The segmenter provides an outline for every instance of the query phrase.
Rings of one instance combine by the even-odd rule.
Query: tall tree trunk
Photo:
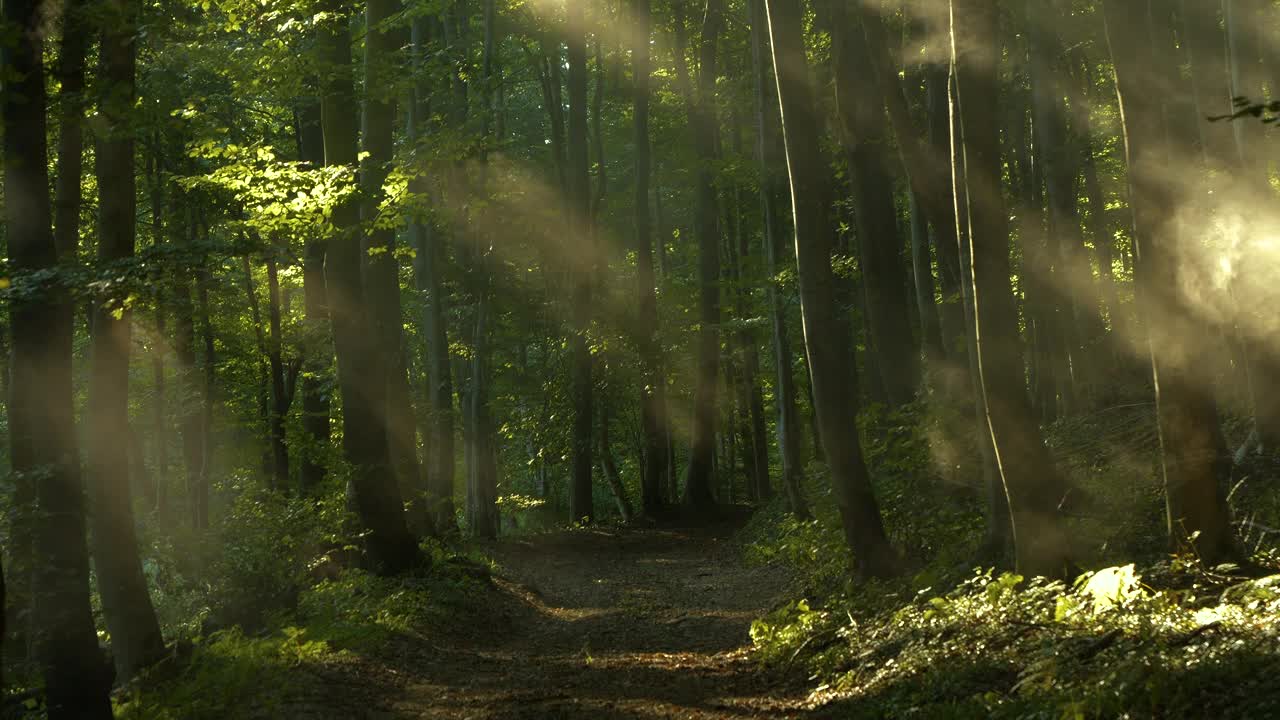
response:
[[[699,322],[697,341],[696,380],[693,403],[694,414],[689,462],[684,493],[684,504],[696,509],[704,509],[714,504],[712,469],[715,446],[720,346],[719,335],[720,313],[720,230],[718,220],[714,164],[716,160],[717,137],[716,88],[718,38],[723,23],[721,0],[707,0],[699,47],[698,98],[689,104],[690,121],[693,125],[697,165],[695,187],[694,235],[698,246]]]
[[[496,437],[489,404],[491,375],[489,327],[492,315],[492,243],[478,232],[473,238],[473,267],[471,273],[475,303],[471,366],[471,383],[468,396],[468,411],[471,441],[468,445],[467,511],[468,527],[474,536],[489,538],[496,537],[501,526],[497,505],[497,488]],[[496,80],[494,65],[495,4],[493,0],[485,0],[483,13],[484,31],[483,77],[484,85],[481,136],[486,144],[491,142],[490,133],[493,123],[493,96]],[[490,195],[487,149],[482,149],[480,189],[486,199]]]
[[[641,490],[641,508],[646,515],[654,515],[664,504],[662,487],[667,455],[667,415],[664,377],[660,359],[656,289],[649,203],[651,165],[649,129],[651,0],[634,0],[634,23],[635,43],[632,50],[634,89],[633,107],[635,148],[635,210],[638,306],[636,333],[642,370],[641,411],[641,426],[643,442]]]
[[[372,316],[364,294],[358,204],[348,201],[334,210],[332,220],[337,233],[329,242],[326,256],[325,276],[338,365],[338,384],[342,396],[344,456],[353,468],[350,482],[355,508],[367,532],[366,546],[372,566],[380,573],[393,574],[403,572],[424,562],[406,522],[395,473],[390,465],[386,410],[387,373],[370,326]],[[349,19],[340,6],[333,6],[333,14],[321,24],[318,35],[319,58],[330,71],[322,75],[322,114],[326,165],[355,168],[358,154]]]
[[[86,520],[76,438],[72,372],[73,303],[53,285],[34,297],[13,299],[9,309],[12,335],[10,395],[7,402],[11,464],[20,484],[18,498],[31,521],[15,525],[12,539],[19,570],[32,573],[32,616],[41,639],[37,651],[44,682],[48,716],[52,720],[111,719],[110,673],[99,652],[90,605]],[[14,36],[0,46],[0,64],[9,73],[0,97],[3,132],[6,242],[11,271],[19,274],[52,269],[59,258],[51,228],[45,112],[47,102],[43,61],[43,20],[36,0],[6,0],[2,17]]]
[[[601,393],[600,426],[600,455],[602,469],[615,500],[620,516],[624,522],[630,522],[634,516],[634,510],[615,462],[611,445],[610,423],[611,419],[610,393],[606,391]],[[609,375],[608,364],[604,362],[604,372],[607,384]]]
[[[86,53],[90,38],[89,19],[85,17],[85,5],[83,0],[72,0],[65,4],[63,11],[63,32],[59,52],[58,79],[60,84],[59,97],[59,132],[55,194],[54,239],[60,262],[74,260],[79,244],[79,226],[82,197],[83,151],[83,132]]]
[[[286,388],[281,325],[281,305],[277,264],[273,249],[269,249],[266,261],[268,280],[268,302],[269,338],[268,343],[272,393],[272,409],[269,426],[272,449],[273,486],[277,491],[288,490],[290,476],[289,455],[285,434],[285,424],[289,403]]]
[[[931,242],[929,223],[920,206],[919,198],[916,193],[908,191],[908,216],[911,248],[912,286],[914,290],[924,353],[931,370],[935,372],[942,369],[947,360],[941,332],[930,248]]]
[[[205,463],[205,447],[203,413],[204,391],[196,361],[196,306],[192,299],[191,270],[181,270],[174,275],[173,298],[175,320],[174,349],[177,362],[181,401],[179,411],[179,431],[181,442],[185,485],[190,506],[193,512],[199,503],[196,490],[200,485]],[[193,223],[188,222],[182,242],[190,249],[195,245],[196,229]],[[193,515],[193,527],[200,527]]]
[[[92,329],[92,364],[89,382],[87,467],[89,479],[96,576],[117,670],[121,678],[132,678],[137,671],[158,659],[164,652],[163,639],[142,571],[130,499],[127,431],[128,425],[128,385],[132,318],[122,299],[112,299],[95,307]],[[135,53],[137,8],[131,0],[116,0],[108,5],[101,41],[100,79],[104,90],[99,113],[104,123],[98,134],[95,156],[99,201],[98,260],[106,265],[133,257],[135,241],[135,190],[133,129],[129,117],[135,96]]]
[[[999,46],[991,42],[997,35],[997,7],[980,0],[951,0],[951,32],[965,161],[964,168],[980,388],[986,404],[986,421],[1011,514],[1013,538],[1018,568],[1026,574],[1060,577],[1069,572],[1071,552],[1059,508],[1065,496],[1065,481],[1053,466],[1027,401],[1014,300],[1010,280],[1008,222],[1000,185],[999,125],[995,119]]]
[[[152,376],[153,380],[152,431],[155,448],[156,477],[154,485],[149,482],[143,483],[142,492],[150,510],[159,511],[165,502],[167,479],[169,471],[168,444],[168,423],[165,351],[168,341],[165,296],[158,282],[155,288],[155,325],[151,353]],[[145,466],[145,458],[140,465]]]
[[[1188,149],[1170,141],[1163,115],[1162,98],[1171,88],[1171,70],[1155,63],[1152,47],[1157,36],[1146,3],[1109,0],[1105,3],[1108,42],[1115,67],[1117,91],[1123,115],[1137,253],[1136,290],[1148,333],[1151,352],[1170,541],[1177,548],[1192,548],[1209,566],[1237,554],[1221,482],[1224,460],[1219,444],[1217,413],[1211,390],[1197,371],[1204,366],[1202,346],[1187,343],[1185,339],[1204,335],[1178,283],[1178,262],[1187,240],[1167,211],[1178,204],[1173,168],[1184,164]]]
[[[870,344],[874,347],[879,379],[892,406],[901,406],[912,401],[919,387],[919,348],[912,336],[906,274],[902,251],[905,245],[899,233],[893,183],[888,167],[889,155],[883,102],[876,89],[874,76],[863,71],[870,59],[865,38],[851,22],[841,1],[826,6],[826,21],[833,38],[833,68],[840,127],[839,137],[848,163],[852,187],[858,252]]]
[[[393,30],[384,26],[401,8],[398,0],[372,0],[366,4],[365,76],[361,139],[364,156],[360,171],[363,201],[359,210],[363,227],[362,250],[364,292],[377,360],[385,376],[386,387],[382,394],[390,464],[399,485],[401,498],[411,507],[406,520],[414,534],[426,533],[430,528],[417,460],[417,424],[414,418],[406,369],[399,277],[399,263],[395,250],[395,230],[384,223],[378,223],[379,205],[384,197],[383,184],[389,173],[394,153],[395,99],[385,89],[383,80],[398,70],[394,62],[398,39]]]
[[[271,448],[271,408],[270,391],[272,374],[269,359],[268,345],[264,328],[257,286],[254,281],[252,262],[247,254],[241,257],[242,272],[244,277],[246,297],[250,312],[250,320],[254,333],[256,344],[257,389],[259,432],[265,432],[268,443],[262,447],[261,464],[263,475],[272,478],[273,487],[275,482],[274,465]],[[260,437],[255,432],[255,440]]]
[[[427,444],[432,454],[425,459],[426,471],[427,509],[437,535],[454,535],[458,531],[454,505],[454,486],[455,464],[453,388],[449,356],[447,317],[448,310],[442,278],[446,259],[445,249],[439,229],[426,219],[416,217],[409,226],[410,243],[415,250],[414,267],[416,289],[423,297],[422,333],[426,341],[426,381],[428,385]],[[428,88],[420,84],[415,86],[410,111],[408,133],[410,144],[416,146],[427,117]],[[428,51],[428,35],[425,19],[414,19],[411,35],[415,59],[422,63]],[[427,192],[425,175],[415,178],[412,190],[419,193]]]
[[[215,341],[209,295],[212,282],[212,271],[207,256],[201,260],[197,281],[197,295],[204,368],[203,385],[199,396],[201,400],[199,435],[201,465],[195,485],[188,487],[192,516],[193,528],[200,530],[207,529],[209,524],[209,500],[212,470],[212,436],[215,395],[216,367]],[[208,239],[208,226],[202,223],[201,230],[206,243]]]
[[[302,494],[307,495],[319,488],[327,474],[326,457],[331,437],[331,402],[329,390],[333,350],[328,331],[328,302],[325,284],[325,242],[317,238],[309,238],[305,244],[303,260],[304,335],[303,346],[304,355],[301,382],[302,404],[302,425],[305,441],[301,448],[300,487]],[[299,109],[300,159],[315,170],[324,166],[324,151],[320,104],[318,99],[307,99]]]
[[[847,365],[853,349],[849,325],[842,319],[835,302],[836,282],[830,261],[836,238],[826,162],[822,154],[815,102],[810,87],[802,33],[802,14],[798,0],[766,0],[766,6],[791,188],[801,305],[814,402],[834,492],[847,542],[851,546],[859,575],[890,576],[900,567],[886,536],[857,433],[856,419],[859,401],[855,375]]]
[[[1072,387],[1073,409],[1091,409],[1104,363],[1099,351],[1105,331],[1100,312],[1098,292],[1090,263],[1085,253],[1078,208],[1076,147],[1068,138],[1065,98],[1069,93],[1063,48],[1055,30],[1063,15],[1058,0],[1028,0],[1031,85],[1034,123],[1039,158],[1043,166],[1048,209],[1048,232],[1057,251],[1054,261],[1054,282],[1049,291],[1061,299],[1058,336],[1070,361],[1069,380]]]
[[[800,455],[800,423],[798,414],[792,352],[782,294],[777,282],[778,274],[791,263],[785,259],[779,203],[784,192],[786,180],[781,171],[780,136],[776,112],[777,106],[769,90],[768,66],[771,60],[768,44],[764,0],[750,0],[752,57],[757,140],[755,155],[761,178],[759,187],[763,236],[769,279],[767,290],[775,371],[774,395],[777,415],[776,426],[783,485],[792,514],[803,520],[810,516],[800,485],[802,466]]]
[[[592,519],[593,514],[592,499],[593,393],[592,362],[588,335],[590,327],[594,262],[593,235],[590,218],[590,187],[588,171],[588,74],[585,43],[585,18],[581,3],[569,2],[566,7],[569,106],[568,139],[568,170],[570,241],[585,247],[576,251],[579,256],[587,256],[586,266],[578,269],[574,280],[572,329],[570,338],[571,392],[574,414],[572,434],[572,474],[569,503],[570,517],[573,522]]]

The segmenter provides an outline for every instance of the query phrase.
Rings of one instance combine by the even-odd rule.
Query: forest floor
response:
[[[808,714],[804,685],[764,670],[749,654],[751,620],[767,612],[781,596],[788,578],[780,568],[747,566],[730,539],[739,522],[725,521],[697,528],[633,528],[569,530],[506,540],[484,548],[498,566],[485,608],[473,608],[474,615],[425,639],[397,641],[377,662],[398,678],[393,696],[382,695],[366,716],[384,718],[695,718],[796,717]],[[356,678],[332,678],[331,688],[351,687]]]

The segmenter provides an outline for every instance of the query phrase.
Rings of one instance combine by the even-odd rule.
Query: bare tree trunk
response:
[[[328,331],[328,301],[325,283],[325,243],[318,239],[309,239],[305,245],[303,263],[304,325],[306,333],[303,342],[304,354],[301,382],[302,402],[302,427],[306,439],[301,449],[300,488],[303,495],[313,493],[323,482],[327,473],[326,458],[331,438],[331,400],[328,388],[334,349]],[[306,101],[299,112],[300,159],[316,170],[324,166],[323,133],[319,100]]]
[[[395,471],[390,467],[386,411],[387,374],[370,327],[370,311],[361,274],[362,252],[358,231],[359,206],[349,201],[333,211],[333,222],[338,232],[327,248],[325,276],[338,365],[338,384],[342,395],[344,455],[352,467],[351,492],[357,514],[368,533],[365,543],[372,566],[380,573],[398,574],[421,564],[424,560],[406,523]],[[322,113],[326,166],[356,167],[358,156],[355,95],[350,50],[350,18],[336,4],[318,30],[319,57],[330,71],[322,75]]]
[[[1209,565],[1238,555],[1221,481],[1225,463],[1220,441],[1216,408],[1210,388],[1197,371],[1204,367],[1202,346],[1191,347],[1184,339],[1204,334],[1177,282],[1180,253],[1186,241],[1167,209],[1178,205],[1171,167],[1183,162],[1189,150],[1169,141],[1162,105],[1164,94],[1171,91],[1170,69],[1157,64],[1153,57],[1153,40],[1158,36],[1145,4],[1107,0],[1105,6],[1108,42],[1116,70],[1117,92],[1123,113],[1138,259],[1135,278],[1137,297],[1146,324],[1151,351],[1169,535],[1174,548],[1192,548]]]
[[[981,394],[985,399],[986,423],[1010,510],[1017,565],[1022,573],[1059,577],[1068,573],[1072,553],[1059,510],[1066,493],[1065,481],[1055,470],[1027,401],[1014,300],[1010,283],[1008,222],[1000,185],[999,125],[996,121],[998,53],[996,8],[980,0],[951,0],[951,32],[959,105],[958,116],[962,128],[969,243],[971,253],[975,331]]]
[[[427,508],[437,535],[455,535],[458,531],[454,502],[455,463],[453,387],[449,355],[447,317],[448,308],[442,278],[447,259],[440,230],[428,220],[414,218],[409,227],[410,242],[415,250],[414,267],[416,289],[423,297],[422,333],[426,341],[426,375],[428,403],[426,433],[430,455],[423,460],[426,470]],[[415,87],[410,110],[408,136],[415,146],[427,116],[427,87]],[[416,60],[421,63],[428,50],[427,22],[421,18],[413,20],[412,41]],[[425,177],[418,177],[411,188],[416,192],[426,192]]]
[[[289,488],[289,454],[285,434],[285,421],[289,404],[286,388],[282,346],[281,313],[279,283],[276,259],[273,254],[274,250],[269,249],[266,264],[268,276],[269,356],[273,405],[269,425],[272,449],[273,486],[276,490],[285,491]]]
[[[634,87],[633,107],[635,147],[635,207],[638,307],[636,332],[642,369],[641,418],[643,445],[641,491],[641,508],[646,515],[653,515],[665,505],[662,488],[666,468],[668,423],[665,390],[666,381],[661,363],[658,336],[658,317],[652,231],[649,208],[651,157],[649,130],[651,0],[634,0],[635,43],[632,52]],[[659,243],[662,228],[659,223]]]
[[[586,245],[587,267],[577,269],[572,296],[573,314],[570,341],[571,371],[571,391],[574,413],[572,436],[572,472],[569,509],[571,521],[590,520],[593,516],[592,483],[593,390],[592,365],[588,335],[591,322],[592,289],[594,282],[593,235],[590,219],[590,193],[588,147],[588,74],[585,43],[585,19],[581,3],[569,3],[566,9],[569,101],[568,136],[568,182],[569,198],[568,213],[571,240]]]
[[[715,446],[720,345],[718,328],[720,323],[720,247],[714,165],[717,145],[716,85],[718,38],[723,22],[721,0],[707,0],[703,21],[699,50],[698,93],[696,104],[689,104],[690,120],[694,127],[697,163],[694,235],[698,245],[699,319],[691,453],[686,479],[683,502],[691,508],[702,510],[714,504],[712,468]]]
[[[841,1],[826,5],[826,23],[833,37],[832,61],[840,126],[839,136],[850,172],[866,322],[870,343],[876,353],[875,366],[890,405],[896,407],[912,402],[919,387],[919,347],[912,336],[903,249],[905,245],[899,231],[891,179],[883,102],[876,88],[874,76],[864,71],[870,60],[866,39],[851,22]]]
[[[374,0],[366,4],[365,79],[361,140],[364,157],[360,170],[363,201],[360,208],[361,221],[365,228],[361,244],[364,293],[378,363],[385,375],[386,388],[382,394],[389,460],[399,487],[401,499],[407,502],[409,511],[406,517],[411,533],[424,535],[430,527],[417,459],[417,424],[414,417],[405,363],[398,260],[395,250],[395,231],[377,223],[378,207],[384,196],[383,186],[393,160],[396,105],[393,97],[378,89],[381,78],[389,77],[398,69],[394,63],[399,41],[392,29],[382,26],[402,9],[398,0]]]
[[[776,282],[777,274],[791,262],[785,260],[779,204],[787,182],[780,171],[780,136],[776,112],[777,105],[769,91],[768,66],[771,62],[763,0],[750,0],[754,100],[757,130],[756,161],[760,170],[760,198],[764,241],[769,279],[767,290],[775,371],[774,397],[777,410],[776,433],[778,442],[783,484],[792,514],[801,519],[808,518],[809,512],[800,485],[802,471],[800,453],[800,421],[798,415],[792,353],[782,294]]]
[[[31,299],[14,298],[10,307],[12,340],[10,396],[7,403],[12,468],[21,484],[17,498],[31,521],[15,524],[12,539],[19,570],[32,573],[34,627],[41,637],[38,658],[44,681],[48,717],[52,720],[111,719],[110,672],[100,654],[90,606],[86,517],[76,439],[72,373],[73,303],[51,285]],[[34,0],[9,0],[2,5],[5,24],[15,35],[0,47],[0,64],[9,74],[0,97],[4,152],[5,234],[11,271],[28,274],[55,267],[59,257],[51,228],[45,111],[47,102],[43,62],[43,19]]]
[[[87,467],[92,508],[95,565],[104,616],[111,634],[114,659],[120,678],[129,678],[164,654],[163,639],[143,575],[130,499],[127,432],[128,424],[128,385],[132,316],[120,298],[95,307],[92,330],[92,365],[89,382]],[[117,0],[109,5],[101,41],[101,78],[106,93],[98,112],[105,125],[98,135],[95,154],[99,202],[98,259],[106,265],[134,256],[136,212],[133,133],[128,117],[135,95],[135,52],[136,8],[130,0]]]
[[[766,4],[790,180],[801,302],[814,402],[824,441],[826,459],[847,542],[853,551],[858,574],[883,577],[899,571],[898,559],[887,539],[855,426],[859,399],[855,375],[847,366],[853,352],[849,324],[841,318],[835,302],[836,282],[830,262],[837,232],[831,215],[831,191],[820,143],[815,105],[810,87],[801,27],[802,13],[797,0],[767,0]]]

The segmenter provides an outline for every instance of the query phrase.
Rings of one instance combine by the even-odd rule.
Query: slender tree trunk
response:
[[[306,240],[303,259],[304,328],[303,349],[304,356],[301,377],[303,443],[301,449],[300,488],[303,495],[312,494],[323,482],[327,473],[326,458],[331,436],[329,377],[331,373],[333,350],[328,331],[328,302],[325,284],[325,242],[315,238]],[[320,104],[318,99],[307,99],[299,108],[300,159],[315,170],[324,166],[324,151]]]
[[[390,466],[386,410],[387,373],[370,326],[371,314],[364,295],[358,204],[348,201],[334,210],[332,220],[338,234],[330,240],[326,255],[325,276],[338,365],[338,384],[342,396],[344,456],[353,468],[350,483],[355,509],[367,532],[366,545],[371,563],[378,572],[396,575],[424,562],[406,522],[395,472]],[[328,72],[322,75],[322,114],[326,165],[354,168],[357,162],[357,132],[351,58],[349,18],[337,5],[319,28],[318,50]]]
[[[11,463],[20,485],[18,497],[31,521],[15,524],[13,541],[19,570],[32,573],[32,614],[40,642],[37,652],[44,683],[48,717],[52,720],[111,718],[110,672],[99,653],[90,605],[86,517],[76,439],[72,373],[73,302],[54,286],[29,299],[16,298],[10,303],[12,380],[7,404]],[[43,62],[43,21],[37,1],[9,0],[3,6],[3,20],[14,36],[0,46],[0,65],[9,73],[0,97],[4,152],[5,234],[10,268],[15,274],[44,271],[57,265],[58,253],[51,227],[45,114],[47,101]]]
[[[89,382],[87,468],[89,472],[96,576],[117,670],[121,678],[132,678],[137,671],[158,659],[164,652],[163,639],[143,575],[130,500],[127,432],[129,359],[131,344],[131,313],[117,297],[95,307],[92,329],[92,364]],[[135,56],[136,8],[130,0],[118,0],[109,5],[101,41],[101,81],[105,90],[99,113],[104,122],[95,149],[97,181],[100,195],[98,257],[104,265],[133,257],[135,241],[135,216],[134,141],[128,116],[135,97]]]
[[[393,228],[378,223],[378,207],[384,196],[382,188],[394,156],[395,100],[382,87],[381,79],[389,77],[397,70],[394,60],[398,40],[393,31],[383,26],[401,8],[398,0],[373,0],[366,5],[365,81],[361,139],[364,156],[360,171],[363,200],[360,210],[364,230],[361,244],[364,293],[377,360],[385,375],[386,389],[382,392],[389,458],[398,483],[401,497],[411,507],[406,520],[415,534],[424,534],[430,528],[417,460],[417,425],[414,418],[405,363],[398,261],[395,251],[395,233]]]
[[[600,453],[602,469],[615,500],[620,516],[624,522],[630,522],[634,516],[633,506],[627,495],[626,490],[614,459],[611,444],[610,424],[611,419],[610,394],[602,391],[601,395],[600,430]],[[605,374],[608,378],[608,365],[605,364]]]
[[[207,529],[209,524],[209,500],[212,470],[212,435],[215,397],[216,365],[215,341],[209,295],[212,282],[212,272],[207,256],[201,259],[196,289],[203,356],[204,377],[200,396],[201,401],[199,435],[201,465],[196,483],[188,488],[191,506],[193,528],[200,530]],[[208,238],[208,226],[201,222],[201,231],[206,242]]]
[[[280,295],[277,262],[270,249],[266,261],[268,280],[269,338],[268,342],[272,392],[272,409],[269,426],[272,447],[273,485],[276,490],[283,491],[288,489],[290,476],[289,455],[285,434],[285,424],[289,403],[286,391],[285,373],[283,360]]]
[[[911,239],[912,286],[914,290],[925,357],[933,371],[941,370],[946,362],[946,354],[941,331],[930,247],[931,243],[929,223],[920,207],[918,195],[909,191],[908,198],[909,228]]]
[[[898,407],[913,401],[919,386],[919,348],[912,336],[906,274],[902,251],[905,245],[899,231],[891,177],[883,102],[876,89],[874,76],[864,71],[870,60],[864,36],[852,25],[841,2],[832,2],[826,7],[827,23],[833,37],[833,65],[837,106],[841,128],[839,135],[848,163],[853,193],[855,224],[869,339],[877,355],[875,364],[890,405]]]
[[[268,440],[268,445],[262,448],[262,471],[265,476],[272,478],[272,484],[275,484],[274,462],[271,449],[271,408],[270,391],[272,374],[268,357],[269,353],[263,322],[257,287],[254,283],[252,261],[247,254],[241,257],[242,273],[244,277],[246,298],[250,311],[250,320],[253,328],[256,344],[257,389],[259,432],[264,432]],[[255,440],[260,439],[259,435],[255,432]]]
[[[637,320],[637,338],[642,369],[641,426],[643,441],[641,491],[641,508],[646,515],[653,515],[664,506],[662,487],[667,455],[667,415],[664,377],[660,359],[656,289],[649,204],[651,166],[649,130],[651,0],[634,0],[635,43],[632,50],[634,89],[633,107],[635,148],[635,209],[638,305]]]
[[[1123,114],[1138,262],[1136,268],[1137,298],[1146,324],[1151,351],[1169,535],[1175,548],[1193,548],[1208,566],[1237,555],[1225,498],[1220,482],[1225,462],[1220,446],[1217,413],[1211,389],[1197,373],[1204,365],[1202,347],[1184,341],[1204,334],[1178,283],[1178,262],[1186,240],[1167,208],[1178,206],[1173,168],[1185,162],[1188,149],[1170,142],[1163,115],[1162,99],[1172,83],[1168,70],[1153,59],[1154,29],[1145,4],[1107,0],[1105,6],[1108,40],[1116,74],[1117,91]]]
[[[1100,351],[1105,331],[1099,308],[1099,295],[1088,258],[1085,254],[1079,215],[1075,179],[1077,175],[1077,155],[1067,133],[1067,112],[1064,99],[1069,94],[1064,52],[1055,30],[1061,19],[1059,0],[1029,0],[1028,13],[1032,20],[1029,24],[1030,63],[1034,127],[1039,158],[1043,167],[1048,208],[1048,232],[1057,251],[1053,258],[1055,280],[1050,291],[1060,299],[1058,336],[1070,361],[1068,379],[1073,409],[1088,409],[1093,406],[1103,362]]]
[[[496,537],[501,527],[497,504],[496,430],[493,425],[489,401],[491,395],[490,330],[492,312],[492,245],[482,234],[474,236],[472,279],[475,303],[471,366],[471,383],[468,396],[468,411],[471,436],[468,452],[467,510],[468,526],[474,536],[489,538]],[[493,122],[494,107],[493,94],[497,81],[494,68],[495,5],[493,0],[485,0],[483,12],[484,32],[483,78],[485,87],[481,137],[488,143]],[[487,148],[481,151],[481,191],[487,199],[490,195]]]
[[[792,514],[801,519],[809,518],[809,511],[801,490],[800,425],[797,406],[793,359],[782,293],[776,279],[780,271],[791,263],[785,259],[779,204],[787,181],[781,172],[779,147],[780,139],[775,103],[769,89],[770,50],[768,44],[764,0],[750,0],[754,100],[757,130],[756,161],[760,171],[760,201],[764,243],[769,279],[767,290],[775,371],[774,395],[777,415],[776,428],[783,484]]]
[[[64,262],[74,260],[79,244],[79,226],[82,197],[83,151],[83,132],[86,55],[90,30],[83,0],[70,0],[63,8],[63,32],[59,52],[58,79],[60,84],[59,97],[59,136],[57,152],[57,173],[55,193],[54,238],[59,260]]]
[[[156,475],[155,484],[143,482],[143,496],[152,510],[160,510],[164,504],[167,493],[166,487],[169,470],[168,445],[168,423],[165,351],[167,344],[167,332],[166,305],[162,290],[158,283],[155,292],[155,334],[151,352],[152,375],[153,379],[152,431],[155,448]]]
[[[691,453],[684,492],[684,503],[694,509],[705,509],[714,504],[712,468],[715,446],[720,346],[719,334],[720,314],[720,230],[718,220],[714,164],[716,160],[717,137],[716,90],[718,38],[723,23],[721,0],[707,0],[699,48],[698,98],[689,104],[690,120],[693,125],[697,163],[695,190],[694,235],[698,245],[699,319]]]
[[[816,109],[810,86],[802,34],[802,11],[797,0],[766,0],[766,7],[790,181],[802,312],[814,402],[824,442],[824,450],[847,542],[853,551],[859,575],[888,576],[899,570],[896,554],[887,540],[857,433],[858,394],[855,375],[847,365],[853,349],[849,326],[840,316],[835,302],[836,282],[830,261],[837,234],[831,212],[831,191],[820,145]]]
[[[422,333],[426,340],[426,379],[428,386],[427,444],[432,452],[425,460],[427,481],[427,508],[437,535],[455,535],[458,530],[454,504],[455,462],[453,388],[449,354],[447,323],[448,306],[442,281],[446,256],[441,230],[427,220],[416,217],[409,226],[410,243],[415,250],[414,267],[416,289],[423,297]],[[427,116],[428,89],[420,84],[415,88],[410,110],[408,134],[411,144],[416,145]],[[428,50],[426,20],[415,19],[411,39],[416,59],[421,63]],[[419,193],[427,191],[425,175],[415,179],[412,190]]]
[[[589,520],[593,517],[592,496],[592,450],[593,442],[592,361],[588,336],[590,327],[594,262],[593,235],[590,219],[590,187],[588,171],[588,74],[585,44],[585,20],[582,4],[570,2],[566,7],[569,102],[568,143],[568,171],[570,240],[587,248],[577,254],[587,256],[586,266],[577,269],[572,296],[573,314],[570,341],[571,391],[574,414],[572,434],[572,472],[569,508],[571,521]]]
[[[1010,282],[1008,222],[1000,186],[999,126],[993,115],[997,105],[998,46],[991,42],[997,35],[997,8],[980,0],[951,0],[950,15],[960,121],[962,127],[969,244],[971,253],[975,331],[981,393],[986,403],[986,420],[1000,475],[1010,507],[1017,564],[1022,573],[1059,577],[1068,573],[1072,554],[1059,509],[1066,494],[1065,481],[1053,466],[1027,402],[1014,301]]]

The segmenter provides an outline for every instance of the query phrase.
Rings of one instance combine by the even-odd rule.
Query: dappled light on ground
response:
[[[500,543],[491,549],[501,568],[495,583],[498,589],[489,626],[460,629],[445,647],[418,648],[403,696],[393,704],[389,717],[473,718],[695,718],[788,717],[804,712],[805,692],[764,671],[747,653],[749,623],[778,600],[786,582],[781,569],[745,566],[727,540],[728,528],[718,529],[571,531]]]

